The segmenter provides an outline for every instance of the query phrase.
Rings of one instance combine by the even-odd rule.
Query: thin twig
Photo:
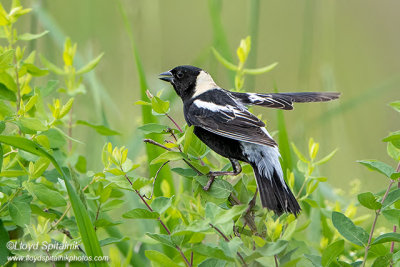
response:
[[[96,223],[98,219],[100,211],[101,205],[101,201],[98,206],[97,212],[96,213],[95,222],[93,223]],[[95,232],[97,229],[96,225],[94,228]]]
[[[166,150],[171,151],[173,150],[169,148],[151,139],[144,139],[143,142],[152,144],[160,147]]]
[[[49,232],[53,230],[62,220],[66,215],[70,209],[71,208],[71,204],[69,202],[65,211],[62,215],[51,228],[49,231]]]
[[[18,66],[16,56],[14,53],[15,74],[16,76],[17,95],[17,104],[16,102],[17,114],[20,109],[21,96],[20,91],[19,75],[18,70]]]
[[[159,173],[164,166],[168,163],[169,163],[169,159],[168,161],[164,162],[157,171],[155,175],[155,177],[153,181],[152,189],[150,197],[147,197],[145,194],[144,196],[146,199],[151,200],[153,196],[154,192],[154,188],[156,180],[159,174]]]
[[[70,114],[68,124],[68,136],[72,138],[72,132],[73,116],[73,103],[71,107]],[[72,148],[72,141],[69,137],[68,139],[68,151],[71,152]]]
[[[175,245],[175,247],[178,251],[184,260],[187,266],[192,267],[191,263],[188,260],[184,254],[181,248],[177,245]],[[140,193],[139,191],[135,189],[136,194],[137,194],[142,201],[149,210],[149,211],[153,212],[153,210],[144,198]],[[162,226],[164,228],[168,235],[171,235],[171,233],[167,226],[165,224],[159,216],[157,219]],[[124,173],[124,176],[131,185],[133,185],[128,176]],[[123,166],[119,166],[122,172],[124,172],[122,167]]]
[[[167,114],[169,113],[165,113],[165,114],[168,118],[169,119],[170,119],[172,123],[176,126],[178,130],[182,133],[183,131],[180,126],[176,123],[174,119]]]
[[[277,258],[277,255],[274,255],[275,265],[277,267],[279,266]]]
[[[230,241],[226,235],[217,227],[214,225],[210,223],[209,225],[218,232],[225,241],[228,242]],[[237,254],[238,256],[242,262],[243,266],[247,266],[246,262],[245,262],[243,257],[242,256],[238,251]]]
[[[12,150],[4,154],[3,157],[4,158],[13,153],[17,153],[19,151],[17,150],[13,150],[12,148]]]
[[[381,209],[380,209],[376,211],[376,213],[371,229],[367,245],[365,248],[365,253],[362,265],[362,267],[364,267],[366,263],[367,258],[371,243],[373,235],[376,225],[376,223],[381,211]],[[384,202],[391,188],[395,181],[396,180],[391,180],[389,185],[383,197],[382,196],[381,205]]]

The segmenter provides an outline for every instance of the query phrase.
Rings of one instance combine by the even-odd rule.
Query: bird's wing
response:
[[[224,105],[220,105],[210,102],[197,99],[191,104],[187,113],[186,114],[186,118],[189,124],[197,126],[214,133],[222,136],[241,141],[263,145],[276,146],[276,143],[264,128],[265,124],[243,107],[228,104]]]
[[[288,110],[292,110],[294,102],[302,103],[307,102],[321,102],[328,101],[336,99],[340,96],[340,93],[334,92],[310,92],[288,93],[274,93],[268,94],[248,93],[230,92],[234,97],[240,100],[243,104],[248,105],[257,105]]]

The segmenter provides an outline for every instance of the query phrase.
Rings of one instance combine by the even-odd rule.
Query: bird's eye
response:
[[[183,78],[184,74],[182,72],[178,72],[176,75],[177,78],[179,79]]]

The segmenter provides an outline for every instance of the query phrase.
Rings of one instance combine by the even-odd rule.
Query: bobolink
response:
[[[301,209],[296,199],[284,180],[282,168],[280,164],[280,154],[276,143],[265,128],[265,124],[246,109],[246,105],[257,105],[288,110],[293,109],[292,102],[312,102],[329,101],[338,98],[340,94],[335,92],[274,93],[267,94],[231,92],[218,86],[207,72],[197,67],[185,65],[176,67],[169,71],[162,73],[160,79],[171,83],[177,93],[183,102],[185,120],[189,126],[194,125],[194,132],[197,137],[215,152],[231,161],[233,172],[213,172],[210,176],[227,175],[237,175],[242,171],[238,161],[248,162],[253,168],[262,205],[280,215],[285,211],[297,215]]]

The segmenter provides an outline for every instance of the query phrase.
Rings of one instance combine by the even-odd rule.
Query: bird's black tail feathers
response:
[[[275,214],[280,215],[285,212],[292,213],[296,216],[300,213],[301,209],[295,197],[285,182],[282,183],[278,173],[275,169],[272,176],[273,177],[265,177],[265,172],[260,174],[259,169],[255,163],[251,164],[252,165],[257,182],[258,190],[260,195],[262,206],[267,208],[275,212]]]

